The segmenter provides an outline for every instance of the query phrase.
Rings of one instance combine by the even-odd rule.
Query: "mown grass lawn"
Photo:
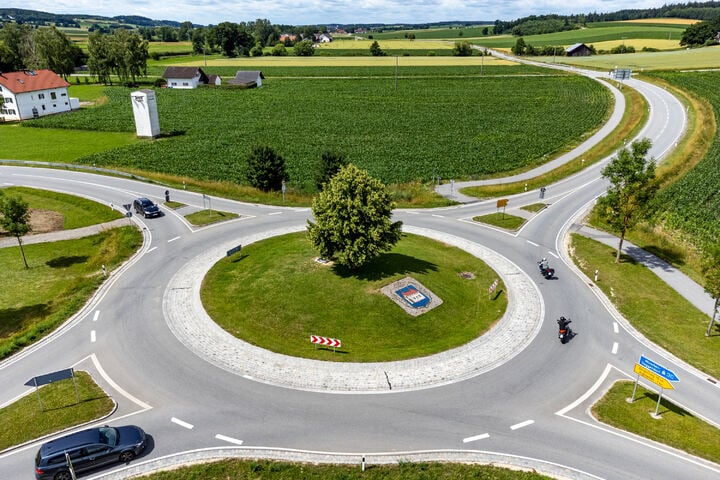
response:
[[[212,318],[230,333],[251,343],[275,352],[296,356],[326,360],[362,362],[398,360],[428,355],[462,345],[481,335],[504,314],[507,302],[504,293],[488,300],[487,287],[498,277],[487,265],[464,251],[418,236],[405,235],[391,252],[384,254],[356,273],[315,262],[317,256],[304,232],[270,239],[243,247],[242,255],[222,259],[210,271],[204,281],[201,295],[204,306]],[[443,300],[443,304],[417,317],[408,314],[380,291],[381,287],[410,275]],[[336,354],[331,350],[315,349],[309,341],[310,334],[342,339],[342,347]],[[461,272],[472,272],[476,278],[461,278]],[[498,293],[504,288],[501,282]]]
[[[201,226],[224,221],[234,219],[239,217],[238,214],[230,212],[225,212],[214,210],[203,210],[186,215],[185,217],[190,223],[196,226]]]
[[[518,229],[526,222],[525,218],[512,215],[501,212],[497,212],[495,213],[473,217],[473,221],[490,225],[513,231]]]
[[[75,379],[65,379],[40,387],[37,393],[27,395],[0,410],[0,451],[12,446],[100,418],[110,413],[114,407],[114,401],[95,383],[87,372],[75,370]]]
[[[717,331],[710,337],[704,336],[710,319],[648,269],[625,255],[621,256],[621,263],[615,264],[615,249],[577,234],[571,234],[571,255],[577,265],[588,277],[593,278],[595,269],[599,270],[599,280],[595,283],[610,299],[627,320],[648,339],[699,369],[716,378],[720,377],[720,357],[717,352],[720,347],[720,336]]]
[[[0,263],[3,267],[3,274],[0,278],[0,358],[6,357],[49,333],[66,320],[82,306],[103,281],[102,264],[110,272],[133,254],[142,243],[142,235],[136,227],[121,227],[79,239],[23,245],[29,268],[24,267],[19,247],[0,248]]]
[[[601,421],[613,426],[668,445],[720,464],[720,452],[717,447],[720,443],[720,430],[696,417],[663,397],[658,408],[659,419],[653,418],[650,414],[654,413],[657,405],[658,394],[638,386],[633,404],[625,400],[632,398],[634,382],[617,382],[592,409],[593,414]]]
[[[82,131],[58,128],[26,128],[19,124],[0,125],[0,137],[2,141],[2,159],[46,161],[46,162],[71,163],[82,157],[134,144],[138,142],[134,133],[122,132],[99,132],[86,130]]]
[[[105,205],[84,198],[57,192],[26,187],[7,187],[0,190],[5,195],[20,197],[23,201],[27,202],[30,209],[47,210],[61,212],[64,220],[63,229],[73,229],[111,221],[124,217],[121,213]]]

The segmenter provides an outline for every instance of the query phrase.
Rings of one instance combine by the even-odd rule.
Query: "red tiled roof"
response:
[[[28,71],[0,73],[0,85],[17,94],[56,88],[67,87],[71,85],[51,70],[36,70],[38,71],[26,70]]]

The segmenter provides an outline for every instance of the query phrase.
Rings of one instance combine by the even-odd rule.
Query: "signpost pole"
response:
[[[659,407],[664,389],[661,387],[658,395],[658,399],[655,410],[654,417],[658,417],[658,415]]]
[[[630,403],[633,403],[635,398],[636,392],[638,385],[640,376],[639,373],[636,375],[636,379],[635,384],[633,390],[632,396],[630,400]]]

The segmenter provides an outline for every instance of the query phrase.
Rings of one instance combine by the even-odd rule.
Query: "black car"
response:
[[[117,462],[126,463],[130,461],[143,451],[146,445],[146,436],[144,431],[139,427],[132,425],[114,428],[107,426],[88,429],[61,437],[43,444],[36,455],[35,464],[35,479],[62,480],[71,480],[72,476],[67,460],[68,456],[74,471],[79,472],[95,468],[104,465]]]
[[[157,205],[147,198],[141,197],[142,198],[135,199],[133,203],[135,212],[138,214],[142,214],[145,218],[152,217],[161,216],[161,211]]]

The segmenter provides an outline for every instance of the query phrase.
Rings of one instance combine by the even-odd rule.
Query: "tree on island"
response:
[[[31,231],[29,205],[19,197],[9,196],[2,196],[0,199],[0,226],[9,233],[17,238],[25,268],[29,268],[24,252],[22,241],[21,237]]]
[[[400,240],[402,222],[391,222],[392,211],[395,206],[384,184],[364,171],[350,164],[340,169],[337,174],[333,176],[313,202],[312,210],[316,223],[308,221],[309,238],[321,257],[333,261],[342,266],[356,270],[382,253],[390,250]]]

